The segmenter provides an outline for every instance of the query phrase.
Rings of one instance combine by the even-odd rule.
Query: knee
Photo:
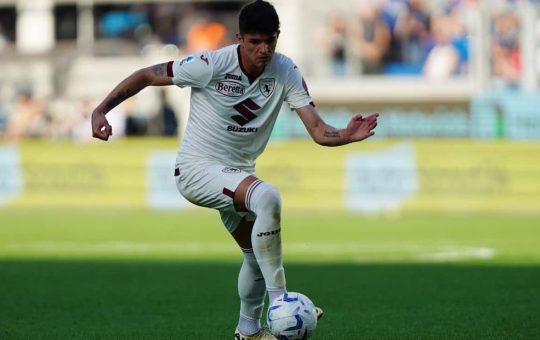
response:
[[[265,202],[268,209],[270,211],[274,214],[280,214],[281,210],[281,196],[279,191],[274,187],[270,185],[267,191],[265,192],[264,197]]]
[[[281,213],[281,196],[279,192],[276,188],[271,185],[266,183],[263,183],[256,188],[255,188],[250,200],[250,209],[258,215],[263,214],[268,214],[279,221]]]

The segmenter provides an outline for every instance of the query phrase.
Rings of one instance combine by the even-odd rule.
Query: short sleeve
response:
[[[199,88],[205,87],[211,80],[213,72],[212,61],[210,55],[206,52],[190,55],[183,59],[170,62],[167,67],[167,72],[169,76],[171,76],[174,84],[180,87],[185,87],[187,86]]]
[[[301,73],[296,65],[295,66],[291,61],[287,75],[287,83],[286,88],[285,101],[289,104],[292,109],[303,107],[309,105],[314,105],[306,84]]]

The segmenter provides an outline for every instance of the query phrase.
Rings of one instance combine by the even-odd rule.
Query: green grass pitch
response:
[[[347,214],[311,214],[285,211],[283,218],[283,237],[288,288],[308,295],[327,312],[315,332],[314,339],[536,339],[540,337],[540,220],[539,216],[481,215],[431,215],[415,214],[369,217]],[[192,212],[161,213],[148,211],[115,210],[107,211],[48,211],[1,209],[0,214],[0,339],[231,339],[237,319],[236,275],[239,269],[241,256],[219,221],[217,213],[199,209]]]

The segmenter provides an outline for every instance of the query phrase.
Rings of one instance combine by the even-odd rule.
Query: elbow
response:
[[[313,138],[314,142],[319,145],[321,146],[328,147],[332,145],[326,141],[317,139],[318,138]]]
[[[310,130],[312,131],[308,131],[313,141],[317,144],[321,146],[329,146],[328,143],[329,142],[325,139],[321,137],[323,136],[316,130]]]
[[[336,146],[339,144],[332,143],[332,141],[322,138],[318,138],[314,136],[312,136],[313,141],[317,144],[324,147],[331,147]]]

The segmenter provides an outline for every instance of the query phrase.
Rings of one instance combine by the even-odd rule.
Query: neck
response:
[[[250,81],[256,78],[264,71],[265,67],[266,66],[259,67],[257,66],[252,63],[250,63],[248,58],[244,56],[241,46],[238,46],[238,54],[240,65],[242,70],[250,80]]]

